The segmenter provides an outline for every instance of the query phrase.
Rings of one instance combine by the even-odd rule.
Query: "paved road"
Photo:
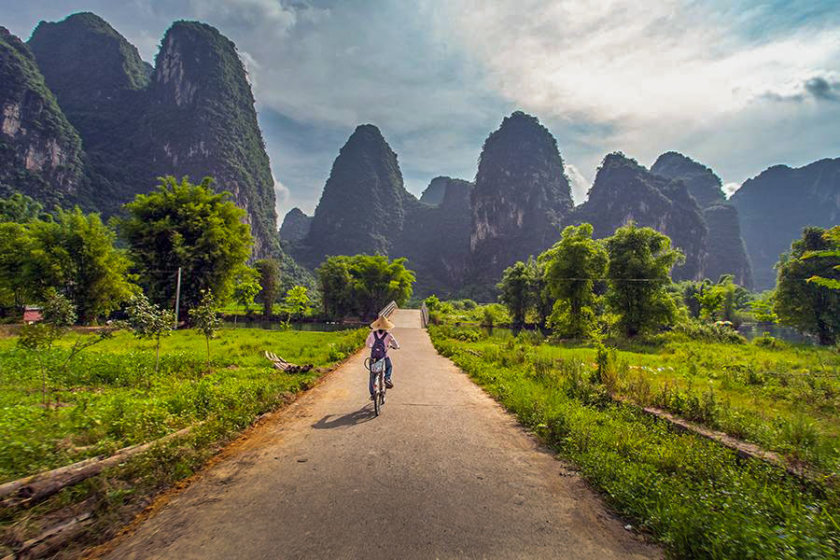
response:
[[[541,449],[502,409],[447,360],[436,354],[415,310],[399,310],[394,317],[402,350],[393,352],[395,390],[389,391],[382,417],[373,420],[360,354],[269,423],[256,430],[247,441],[144,523],[111,552],[109,558],[223,559],[328,558],[661,558],[659,549],[639,542],[614,519],[579,478]]]

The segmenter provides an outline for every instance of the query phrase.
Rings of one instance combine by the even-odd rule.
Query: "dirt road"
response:
[[[108,558],[224,559],[327,558],[661,558],[659,549],[642,543],[606,512],[598,498],[518,426],[515,421],[450,362],[436,353],[425,330],[421,329],[419,312],[399,309],[393,317],[401,350],[393,352],[395,388],[389,393],[382,417],[372,418],[361,354],[353,359],[272,422],[256,431],[243,448],[209,469],[207,473],[121,542]]]

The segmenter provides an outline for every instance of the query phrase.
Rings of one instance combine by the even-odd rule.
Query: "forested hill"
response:
[[[253,95],[235,45],[214,28],[206,24],[181,21],[174,23],[163,39],[154,68],[140,58],[138,50],[103,19],[91,13],[78,13],[58,22],[40,22],[26,47],[5,33],[2,40],[4,74],[15,78],[3,79],[3,105],[11,103],[20,109],[11,120],[4,115],[2,157],[14,166],[3,166],[6,177],[0,178],[5,191],[23,191],[46,203],[76,204],[111,215],[138,193],[151,191],[159,175],[189,176],[196,181],[207,175],[215,177],[217,189],[230,191],[237,205],[245,209],[256,241],[254,250],[259,257],[277,250],[274,181],[255,111]],[[41,165],[14,157],[33,144]]]
[[[740,214],[742,231],[754,270],[756,287],[763,289],[773,288],[776,278],[774,267],[781,253],[789,250],[793,240],[799,238],[805,226],[831,227],[840,223],[840,158],[820,160],[800,168],[792,168],[785,165],[772,166],[747,182],[732,196],[731,201]]]
[[[83,185],[82,144],[78,134],[62,112],[53,94],[48,88],[31,52],[21,40],[0,26],[0,106],[2,110],[0,121],[0,197],[20,192],[51,205],[78,198]]]

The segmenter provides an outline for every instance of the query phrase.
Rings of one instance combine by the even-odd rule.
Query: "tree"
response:
[[[612,310],[619,316],[618,325],[628,337],[672,324],[676,314],[676,305],[664,288],[671,283],[670,274],[671,268],[683,259],[682,253],[671,248],[671,242],[668,237],[648,227],[639,228],[631,222],[616,230],[613,236],[605,240],[609,261],[607,272],[609,286],[607,301]]]
[[[254,268],[243,265],[236,273],[234,277],[234,282],[233,297],[234,301],[245,308],[246,313],[250,313],[250,306],[254,304],[254,299],[261,289],[260,282],[260,273]]]
[[[836,278],[826,277],[815,275],[808,279],[808,282],[812,282],[825,287],[835,290],[840,290],[840,279]],[[831,250],[813,251],[806,255],[807,258],[840,258],[840,249],[836,248]],[[840,246],[840,226],[836,226],[824,233],[825,240],[839,248]],[[834,270],[840,272],[840,265],[834,267]]]
[[[158,306],[150,302],[144,294],[140,293],[133,297],[126,310],[128,318],[125,324],[137,339],[154,339],[156,351],[155,374],[159,371],[160,349],[161,338],[170,334],[175,321],[174,312],[162,309]]]
[[[538,258],[544,264],[546,282],[552,296],[556,301],[552,324],[566,336],[579,337],[586,336],[590,331],[595,314],[594,307],[596,296],[594,289],[597,282],[604,277],[608,263],[608,254],[602,243],[592,239],[593,229],[591,224],[585,223],[578,226],[568,226],[563,230],[561,240]]]
[[[47,292],[43,310],[43,321],[23,326],[17,343],[19,347],[28,350],[34,354],[41,370],[42,382],[42,401],[45,408],[49,405],[48,395],[49,372],[50,366],[47,362],[47,354],[52,348],[55,342],[75,323],[77,318],[75,310],[70,302],[66,297],[52,289]]]
[[[700,306],[700,318],[707,321],[712,321],[716,320],[718,314],[723,307],[726,295],[724,291],[717,286],[709,286],[696,294],[695,297]]]
[[[304,314],[309,305],[310,299],[308,295],[308,289],[303,286],[295,286],[287,291],[285,301],[288,311],[287,324],[291,321],[292,316],[300,317]]]
[[[803,230],[802,238],[793,242],[790,252],[783,255],[777,265],[778,275],[774,309],[781,322],[817,336],[820,344],[825,345],[835,344],[840,330],[840,290],[835,290],[821,282],[808,282],[810,278],[816,277],[840,281],[840,274],[836,267],[840,265],[840,257],[830,256],[831,252],[837,251],[840,247],[831,237],[826,237],[824,228],[808,227]],[[823,255],[819,258],[813,258],[816,254]]]
[[[0,304],[7,306],[22,307],[26,302],[26,298],[32,296],[32,288],[29,277],[25,273],[25,266],[31,254],[32,248],[32,241],[27,228],[21,224],[10,222],[0,223]]]
[[[25,223],[37,220],[48,220],[49,216],[45,213],[42,205],[32,198],[20,193],[15,193],[7,198],[0,198],[0,222],[6,222]]]
[[[385,256],[356,255],[351,257],[347,256],[329,257],[317,270],[325,313],[328,317],[340,317],[355,314],[363,318],[373,318],[389,301],[394,301],[399,305],[405,304],[412,295],[412,285],[415,280],[414,272],[405,267],[406,259],[400,258],[391,261]]]
[[[255,267],[259,275],[259,282],[261,289],[260,293],[264,309],[264,316],[266,320],[270,319],[272,314],[273,305],[277,298],[279,292],[280,280],[280,267],[277,259],[264,259],[256,262]]]
[[[206,176],[199,185],[192,184],[185,176],[179,183],[173,176],[159,178],[160,183],[152,193],[137,195],[133,201],[124,206],[127,216],[117,221],[121,236],[127,242],[144,290],[152,301],[167,308],[174,302],[177,270],[181,268],[184,281],[182,285],[181,306],[184,313],[201,302],[203,292],[210,291],[223,301],[232,293],[234,276],[249,256],[252,244],[251,228],[244,223],[245,213],[231,202],[229,193],[214,193],[211,188],[213,180]]]
[[[188,313],[194,328],[204,335],[206,343],[207,359],[207,369],[210,370],[210,339],[214,337],[222,325],[221,320],[218,315],[215,299],[211,291],[206,290],[201,293],[201,299],[198,305],[193,306]]]
[[[501,281],[497,286],[500,292],[499,300],[508,310],[511,316],[514,329],[521,328],[525,323],[527,313],[534,305],[536,298],[534,291],[535,269],[520,260],[513,265],[504,270]]]
[[[98,214],[84,214],[78,207],[68,211],[57,209],[54,221],[34,221],[26,225],[29,239],[29,254],[23,264],[22,273],[31,295],[42,301],[47,290],[52,288],[66,294],[77,310],[81,322],[86,323],[107,315],[118,308],[131,297],[136,288],[129,279],[128,272],[131,263],[124,251],[114,248],[115,234],[101,220]]]

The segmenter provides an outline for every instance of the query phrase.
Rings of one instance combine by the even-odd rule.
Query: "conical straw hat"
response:
[[[371,324],[370,328],[374,330],[388,330],[393,329],[395,325],[386,317],[381,316]]]

